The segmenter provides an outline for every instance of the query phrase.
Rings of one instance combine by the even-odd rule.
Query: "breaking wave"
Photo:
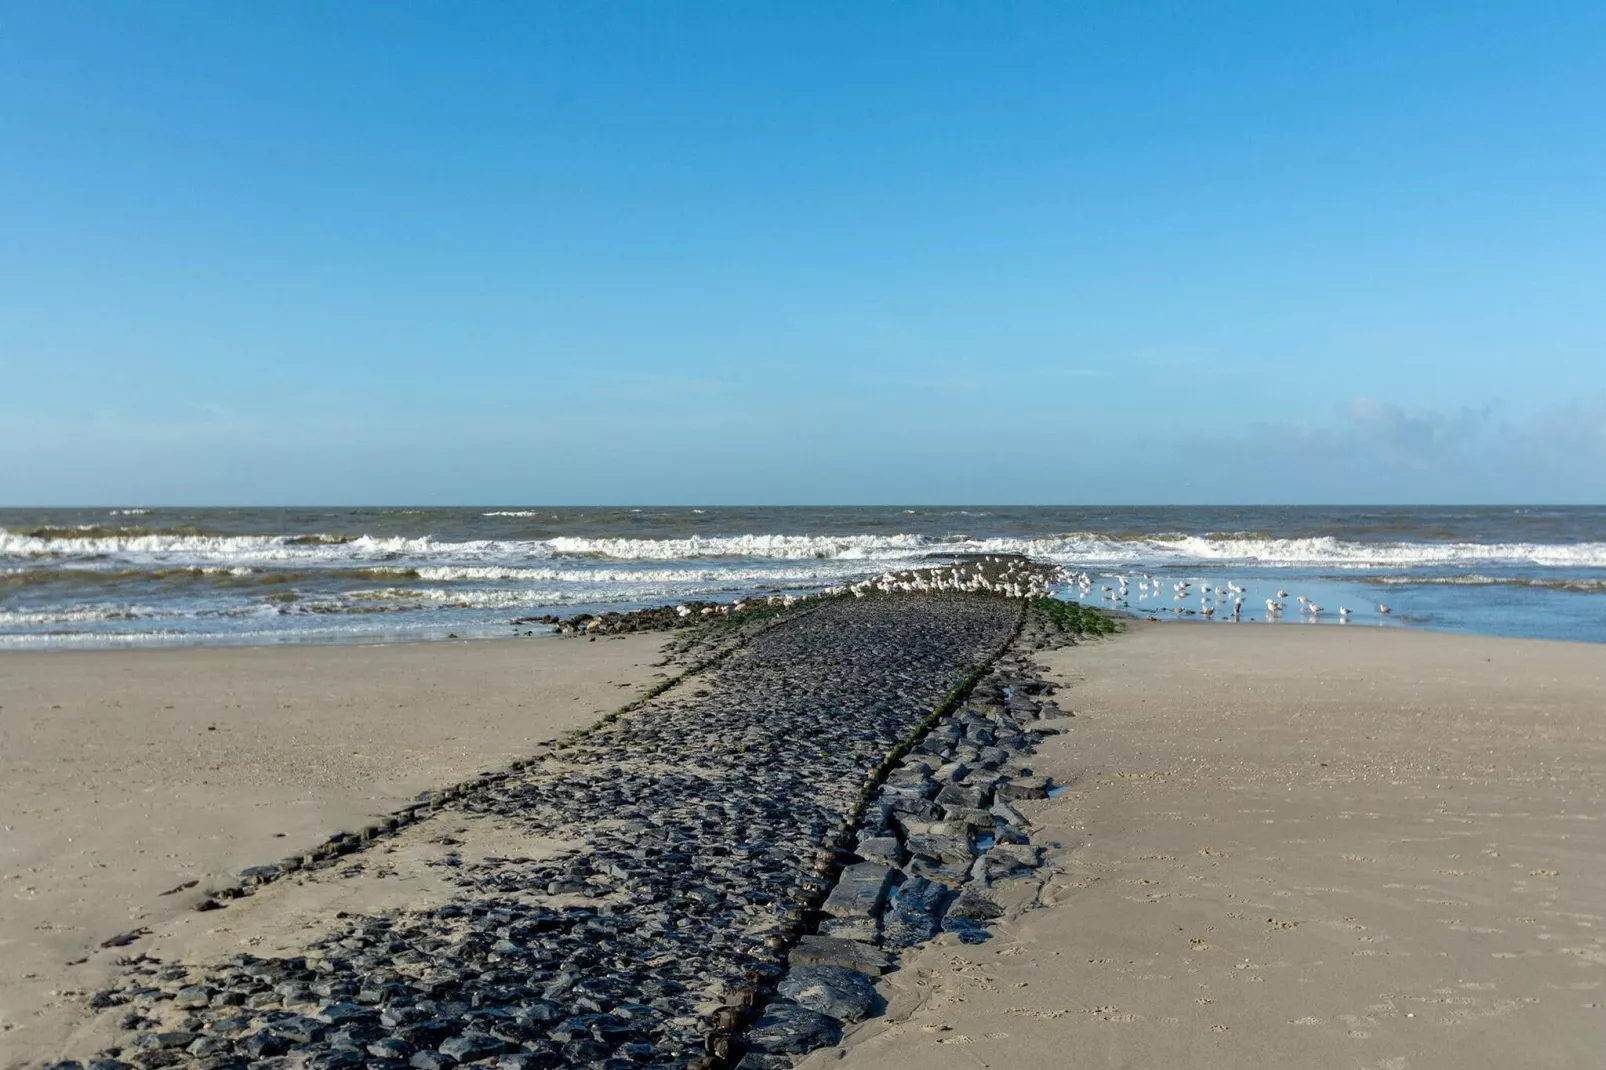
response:
[[[920,535],[818,535],[756,534],[678,538],[589,538],[564,536],[543,540],[439,541],[430,536],[236,535],[89,528],[0,531],[0,558],[116,558],[170,562],[334,565],[399,560],[465,567],[471,562],[488,567],[515,567],[519,562],[571,557],[625,561],[754,560],[906,561],[934,553],[1017,553],[1074,565],[1215,564],[1277,565],[1352,568],[1501,565],[1552,567],[1606,567],[1606,542],[1550,543],[1401,542],[1348,541],[1330,537],[1274,538],[1252,533],[1197,535],[1166,533],[1131,536],[1086,532],[1018,538]]]
[[[1365,582],[1378,585],[1397,586],[1429,585],[1440,586],[1490,586],[1521,587],[1582,593],[1595,593],[1606,594],[1606,578],[1555,578],[1522,576],[1500,577],[1477,574],[1457,575],[1394,575],[1363,577]]]

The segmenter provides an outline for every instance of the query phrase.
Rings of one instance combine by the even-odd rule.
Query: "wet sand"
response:
[[[1003,919],[988,942],[967,948],[948,935],[905,958],[904,969],[883,979],[890,1012],[851,1033],[844,1049],[817,1052],[802,1064],[938,1070],[945,1067],[1332,1067],[1392,1070],[1600,1066],[1606,1035],[1606,646],[1476,638],[1361,627],[1140,625],[1121,638],[1042,655],[1064,686],[1057,699],[1077,714],[1066,736],[1045,742],[1034,768],[1074,787],[1057,800],[1024,805],[1040,825],[1033,842],[1059,842],[1040,905]]]
[[[75,993],[93,989],[118,953],[97,949],[101,940],[135,928],[203,932],[239,910],[197,915],[190,908],[201,890],[249,866],[271,862],[400,805],[420,792],[499,766],[631,700],[660,678],[661,634],[596,640],[509,640],[358,647],[287,647],[116,652],[11,653],[0,655],[0,1067],[52,1056],[81,1015]],[[195,888],[162,895],[194,880]]]

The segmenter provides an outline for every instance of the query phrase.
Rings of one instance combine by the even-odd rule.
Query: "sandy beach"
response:
[[[1606,758],[1606,647],[1359,628],[1139,625],[1123,637],[1042,655],[1063,685],[1058,699],[1077,714],[1067,735],[1044,745],[1034,766],[1074,787],[1055,801],[1023,804],[1040,828],[1033,841],[1059,843],[1039,906],[1011,913],[984,944],[963,947],[948,935],[905,958],[902,970],[881,980],[890,1011],[851,1032],[843,1049],[816,1051],[803,1066],[919,1067],[1327,1067],[1392,1069],[1598,1066],[1606,1040],[1606,833],[1601,824]]]
[[[94,989],[117,952],[98,951],[101,940],[137,928],[150,928],[169,954],[185,955],[190,939],[218,926],[196,927],[196,920],[223,916],[190,911],[198,891],[251,865],[271,862],[393,808],[421,792],[503,764],[629,701],[660,677],[661,634],[596,640],[504,640],[456,643],[0,654],[0,1066],[54,1056],[82,1012],[73,993]]]

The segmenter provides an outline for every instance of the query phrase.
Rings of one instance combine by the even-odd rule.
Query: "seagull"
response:
[[[1378,613],[1385,615],[1391,613],[1391,609],[1387,605],[1379,604],[1378,607]]]

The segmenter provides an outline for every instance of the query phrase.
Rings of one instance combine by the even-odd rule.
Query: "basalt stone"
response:
[[[932,938],[938,933],[941,908],[950,892],[942,885],[920,877],[913,877],[902,884],[882,920],[883,942],[885,946],[896,949],[907,948]]]
[[[875,917],[846,917],[836,918],[828,917],[821,920],[818,927],[819,935],[873,944],[879,938],[879,924]]]
[[[997,788],[997,795],[1003,800],[1040,799],[1047,798],[1051,783],[1047,777],[1025,776],[1000,783]]]
[[[270,1026],[271,1030],[292,1043],[301,1044],[313,1043],[321,1040],[327,1031],[326,1025],[314,1019],[299,1015],[292,1015],[285,1018],[274,1020]]]
[[[456,1065],[456,1061],[450,1056],[434,1050],[420,1050],[411,1056],[408,1065],[416,1070],[449,1070]]]
[[[438,1051],[455,1059],[460,1062],[472,1062],[505,1052],[509,1046],[506,1042],[485,1033],[469,1032],[448,1039],[439,1044]]]
[[[944,786],[934,799],[938,805],[946,809],[974,809],[986,805],[986,797],[983,791],[974,786],[950,783]]]
[[[347,1026],[328,1034],[325,1041],[330,1047],[346,1050],[366,1051],[368,1044],[384,1036],[384,1032],[376,1026],[359,1023]]]
[[[829,1016],[783,1000],[774,1000],[765,1009],[764,1013],[749,1028],[746,1039],[750,1049],[769,1054],[805,1054],[818,1048],[837,1045],[842,1037],[841,1022]]]
[[[801,1006],[849,1023],[861,1021],[875,1013],[880,1001],[873,982],[865,974],[839,966],[797,966],[792,969],[778,986],[779,993]]]
[[[168,1049],[184,1049],[198,1038],[194,1032],[178,1031],[146,1033],[136,1039],[135,1046],[145,1050]]]
[[[874,975],[883,973],[892,966],[890,957],[883,951],[859,942],[823,936],[805,935],[798,941],[789,954],[789,960],[794,967],[805,965],[837,965]]]
[[[909,836],[906,842],[911,854],[967,866],[975,856],[974,846],[968,835],[945,835],[926,834]]]
[[[896,836],[871,836],[861,838],[856,847],[856,852],[861,859],[893,867],[897,866],[903,861],[904,853]]]
[[[396,1034],[419,1049],[434,1048],[442,1041],[457,1032],[460,1027],[456,1021],[443,1018],[433,1018],[408,1024],[396,1030]]]
[[[755,1051],[748,1051],[736,1066],[736,1070],[791,1070],[795,1063],[793,1057],[786,1055],[781,1055]]]
[[[1020,875],[1013,871],[1032,871],[1042,866],[1045,851],[1039,846],[1007,844],[997,844],[986,852],[986,858],[995,869],[1006,869],[1012,871],[1006,874],[1010,876]]]
[[[607,1058],[611,1053],[611,1049],[606,1045],[589,1038],[581,1038],[564,1043],[561,1050],[562,1057],[571,1064],[583,1064],[597,1062]]]
[[[181,1060],[180,1056],[174,1051],[166,1049],[152,1049],[137,1052],[131,1056],[134,1065],[141,1070],[157,1070],[178,1064]]]
[[[990,833],[994,830],[996,821],[989,809],[949,809],[947,815],[950,820],[965,827],[967,831],[973,834],[982,833]]]
[[[337,1049],[317,1052],[310,1055],[306,1062],[307,1070],[361,1070],[367,1061],[362,1052],[346,1049]]]
[[[979,944],[989,939],[989,935],[984,927],[978,921],[950,916],[943,918],[941,925],[943,931],[955,934],[962,944]]]
[[[954,862],[945,862],[924,856],[916,856],[905,866],[905,872],[912,876],[926,878],[956,887],[970,877],[970,864]]]
[[[995,817],[1014,827],[1022,829],[1030,828],[1030,821],[1017,809],[1007,802],[997,801],[988,811]]]
[[[844,869],[835,888],[831,892],[822,907],[824,913],[835,916],[872,916],[880,911],[895,873],[890,867],[873,862],[861,862]]]
[[[367,1052],[376,1059],[408,1061],[415,1052],[414,1046],[401,1038],[395,1037],[383,1037],[370,1042],[366,1047]]]
[[[194,1040],[186,1049],[189,1054],[198,1057],[210,1056],[222,1054],[233,1051],[234,1046],[232,1041],[225,1037],[210,1035],[203,1035]]]
[[[983,921],[1000,917],[1004,911],[996,902],[974,887],[966,887],[948,908],[946,917],[977,921]]]
[[[524,1051],[501,1055],[495,1064],[496,1070],[550,1070],[561,1065],[563,1057],[555,1050],[550,1051]]]
[[[237,1042],[237,1049],[255,1061],[283,1054],[289,1049],[291,1042],[282,1035],[265,1030],[251,1035]]]

